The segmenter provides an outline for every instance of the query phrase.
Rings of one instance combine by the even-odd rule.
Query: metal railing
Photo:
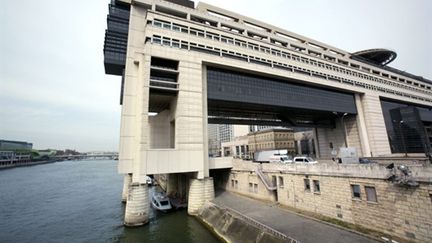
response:
[[[267,189],[271,191],[276,190],[277,190],[277,186],[275,185],[271,185],[274,183],[269,182],[267,176],[262,172],[262,168],[258,167],[256,170],[256,173],[259,177]]]
[[[296,240],[277,230],[269,226],[259,222],[256,220],[252,218],[247,216],[240,212],[231,208],[223,207],[210,202],[209,203],[223,211],[226,212],[228,211],[233,214],[240,218],[249,224],[254,226],[266,232],[283,240],[287,242],[294,243],[300,243],[300,241]]]

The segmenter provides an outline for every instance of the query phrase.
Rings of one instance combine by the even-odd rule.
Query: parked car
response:
[[[314,158],[303,156],[299,156],[301,157],[294,157],[293,162],[298,163],[300,163],[315,164],[319,162],[313,159]]]
[[[279,163],[277,162],[282,163],[292,163],[293,161],[289,156],[284,154],[285,155],[274,155],[269,158],[269,162],[272,163],[272,162],[275,163],[273,162]]]

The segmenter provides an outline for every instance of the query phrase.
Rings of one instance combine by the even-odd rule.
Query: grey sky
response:
[[[119,99],[120,77],[104,75],[102,52],[108,1],[88,1],[83,0],[67,1],[44,0],[28,1],[6,1],[0,9],[0,138],[33,142],[35,148],[77,149],[81,151],[104,150],[118,150],[120,112]],[[372,0],[358,1],[336,0],[298,0],[294,1],[272,0],[262,1],[252,0],[207,0],[206,2],[283,28],[351,52],[369,48],[382,47],[397,51],[398,57],[391,66],[419,75],[432,78],[432,26],[432,1],[424,0]]]

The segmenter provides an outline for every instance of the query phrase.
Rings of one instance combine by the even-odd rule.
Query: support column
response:
[[[172,196],[176,194],[178,190],[178,175],[176,174],[168,174],[167,179],[166,193],[168,196]]]
[[[148,223],[149,217],[149,210],[150,212],[149,204],[149,197],[147,184],[133,183],[129,186],[129,190],[126,205],[124,224],[131,227],[141,226]]]
[[[204,203],[204,196],[203,198],[204,192],[204,179],[190,179],[190,183],[188,197],[188,214],[192,215],[196,215],[197,214],[199,209]]]
[[[132,175],[130,174],[126,174],[124,177],[124,181],[122,195],[122,202],[125,203],[126,203],[129,189],[130,185],[132,182]]]
[[[209,201],[214,199],[215,195],[214,186],[214,182],[212,177],[209,177],[204,179],[204,202]]]
[[[381,107],[381,104],[379,94],[371,92],[363,95],[359,96],[363,110],[363,115],[365,127],[362,131],[364,139],[365,139],[365,134],[363,131],[366,130],[366,134],[369,141],[370,156],[365,150],[367,155],[372,157],[379,156],[386,156],[391,155],[391,151],[383,114]]]
[[[371,156],[371,152],[368,135],[364,116],[364,112],[360,94],[355,94],[355,100],[358,114],[357,115],[357,123],[361,145],[362,151],[362,156],[367,157]]]
[[[204,179],[191,179],[190,182],[189,194],[188,203],[188,213],[191,215],[196,215],[201,207],[203,206],[205,202],[214,199],[215,195],[214,190],[214,183],[213,178],[209,177],[208,177]]]

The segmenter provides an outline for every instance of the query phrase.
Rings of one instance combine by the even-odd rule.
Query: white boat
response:
[[[160,192],[156,192],[152,194],[151,201],[152,206],[156,209],[162,211],[166,211],[171,209],[172,207],[169,199],[164,193]]]
[[[147,176],[146,177],[146,184],[151,185],[149,186],[153,185],[153,179],[151,177]]]

